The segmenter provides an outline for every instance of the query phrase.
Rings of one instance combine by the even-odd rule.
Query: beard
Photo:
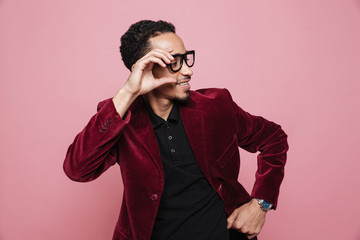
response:
[[[176,97],[175,96],[174,102],[180,104],[178,105],[182,105],[182,106],[187,104],[190,98],[190,93],[188,90],[186,93],[186,96],[182,98]]]

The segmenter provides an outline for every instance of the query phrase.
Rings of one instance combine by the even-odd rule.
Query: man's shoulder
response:
[[[190,94],[191,98],[195,101],[200,100],[207,100],[205,99],[212,100],[217,100],[221,99],[226,100],[232,100],[230,92],[225,88],[202,88],[204,89],[199,89],[192,91],[190,91]]]

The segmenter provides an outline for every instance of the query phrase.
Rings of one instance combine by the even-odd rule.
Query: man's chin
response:
[[[190,94],[188,90],[186,93],[186,96],[181,98],[179,97],[175,97],[174,102],[176,102],[180,104],[181,105],[186,105],[188,102],[190,98]]]

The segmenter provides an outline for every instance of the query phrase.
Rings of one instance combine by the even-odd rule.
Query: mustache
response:
[[[189,80],[190,81],[191,80],[191,76],[185,76],[179,79],[177,79],[177,83],[178,83],[185,80]]]

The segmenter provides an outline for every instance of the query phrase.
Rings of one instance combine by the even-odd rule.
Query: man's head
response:
[[[176,56],[176,55],[180,56],[182,67],[173,64],[174,68],[169,65],[165,68],[157,64],[153,65],[152,73],[155,79],[164,78],[173,78],[178,83],[166,84],[155,89],[148,94],[148,97],[152,97],[158,99],[167,99],[171,101],[187,102],[189,98],[189,91],[190,87],[189,82],[193,73],[191,69],[192,63],[191,58],[195,55],[188,52],[185,47],[183,42],[179,36],[175,34],[175,27],[170,23],[162,21],[155,22],[146,20],[133,24],[120,40],[122,44],[120,48],[123,60],[128,69],[131,71],[132,65],[149,52],[155,49],[172,49],[171,55]],[[174,69],[178,69],[178,71],[173,71]],[[175,64],[176,60],[171,63]],[[187,56],[186,53],[190,53]]]
[[[151,50],[149,39],[160,35],[166,33],[175,33],[175,28],[173,24],[163,21],[142,20],[131,25],[127,32],[121,37],[121,41],[120,52],[125,65],[130,71],[133,64]]]

